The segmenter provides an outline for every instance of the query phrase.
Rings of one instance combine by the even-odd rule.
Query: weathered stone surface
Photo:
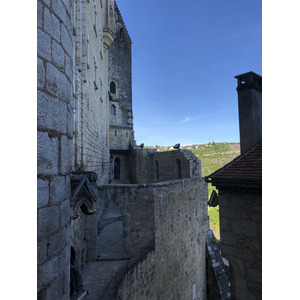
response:
[[[47,238],[45,238],[37,241],[37,258],[38,264],[42,264],[46,262],[47,260]]]
[[[38,27],[42,28],[43,26],[43,6],[38,0],[37,3],[37,27]]]
[[[55,67],[51,64],[47,63],[46,83],[46,87],[48,91],[67,103],[72,100],[72,87],[71,83],[67,80],[66,76],[62,73]]]
[[[62,0],[62,2],[65,6],[67,12],[68,10],[69,14],[72,10],[71,11],[72,5],[72,4],[71,0]]]
[[[51,204],[55,204],[60,202],[64,200],[65,196],[65,177],[63,176],[57,176],[57,177],[53,179],[50,183],[50,202]]]
[[[65,72],[69,79],[72,79],[73,73],[73,62],[69,56],[67,54],[65,57]]]
[[[51,286],[47,291],[45,300],[61,299],[63,294],[63,276],[61,275],[56,279],[55,279]]]
[[[67,224],[69,221],[70,223],[70,202],[71,201],[67,200],[63,202],[62,201],[61,208],[61,226],[63,226]]]
[[[64,71],[65,61],[65,54],[63,48],[55,41],[53,41],[52,44],[52,59],[54,64],[62,71]]]
[[[66,10],[64,6],[61,1],[62,0],[52,0],[52,8],[55,14],[57,15],[61,22],[65,24],[66,22],[67,17]]]
[[[68,236],[69,232],[65,226],[64,228],[62,228],[55,234],[48,239],[48,256],[51,257],[52,257],[60,253],[65,247],[68,240]],[[61,254],[60,256],[59,260],[61,258]]]
[[[70,265],[68,264],[63,273],[63,279],[64,293],[68,293],[69,292],[70,278]],[[70,250],[70,247],[69,248]]]
[[[37,54],[41,56],[48,61],[51,61],[51,37],[40,29],[38,29],[37,32],[37,42],[38,40],[37,47]]]
[[[60,147],[61,147],[60,151],[61,155],[60,162],[60,172],[63,174],[70,174],[72,166],[72,148],[73,146],[72,139],[70,139],[66,136],[64,134],[61,138],[61,142]]]
[[[38,220],[37,229],[38,237],[43,237],[54,232],[54,231],[58,230],[59,226],[59,207],[55,206],[51,207],[40,208],[38,211]]]
[[[41,59],[37,58],[37,87],[39,88],[43,88],[45,84],[45,70],[43,61]]]
[[[38,266],[37,270],[37,274],[39,281],[39,285],[41,289],[45,286],[51,283],[58,275],[59,268],[59,264],[58,257],[54,257],[50,260],[49,260],[44,264],[40,266]]]
[[[59,257],[59,265],[61,270],[63,270],[69,265],[70,259],[70,253],[71,251],[70,244],[66,244],[66,246]],[[67,226],[66,231],[66,235],[70,233]]]
[[[37,181],[37,208],[39,208],[43,207],[47,205],[49,201],[49,182],[45,180],[39,179]]]
[[[38,90],[37,99],[38,103],[37,112],[37,118],[38,125],[42,126],[49,129],[59,131],[57,132],[66,133],[66,120],[65,116],[67,112],[67,108],[66,103],[48,95]]]
[[[73,51],[73,43],[71,34],[63,24],[61,27],[61,42],[63,47],[68,54],[71,54]]]
[[[41,0],[49,7],[50,7],[51,1],[52,0]]]
[[[52,14],[46,7],[44,10],[44,31],[50,35],[52,37],[58,41],[60,41],[60,25],[59,21],[54,14]]]
[[[44,132],[38,132],[37,143],[37,151],[38,173],[41,174],[45,174],[52,175],[57,174],[58,170],[58,139],[56,138],[49,138],[48,133]]]

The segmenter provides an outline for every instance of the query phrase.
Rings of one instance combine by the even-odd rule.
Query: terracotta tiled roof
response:
[[[243,182],[247,183],[248,182],[254,183],[256,182],[261,184],[262,180],[262,142],[260,141],[256,144],[245,153],[240,155],[223,167],[206,177],[213,181],[232,182],[230,183],[238,182],[242,183]]]

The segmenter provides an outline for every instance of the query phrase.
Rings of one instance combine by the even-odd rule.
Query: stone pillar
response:
[[[73,77],[73,51],[72,0],[45,0],[37,2],[37,89],[37,193],[37,271],[38,281],[37,285],[38,299],[69,299],[70,275],[70,176],[72,164],[72,143],[73,125],[71,104],[73,95],[72,81]]]

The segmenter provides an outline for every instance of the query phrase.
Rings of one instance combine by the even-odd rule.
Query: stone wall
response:
[[[208,230],[206,243],[207,245],[207,253],[206,251],[207,265],[206,267],[207,271],[207,300],[227,300],[231,299],[230,285],[229,276],[229,266],[225,265],[218,246],[216,242],[216,239],[214,235],[212,229]]]
[[[127,184],[132,183],[131,179],[130,166],[130,153],[129,151],[125,152],[125,151],[120,152],[116,151],[111,151],[111,157],[112,161],[110,165],[110,182],[114,184],[120,183],[124,183]],[[119,178],[116,178],[116,171],[117,165],[118,163],[119,173]],[[119,159],[119,163],[116,162],[117,159]]]
[[[37,97],[37,190],[37,248],[38,253],[37,262],[37,274],[38,280],[37,285],[38,299],[69,299],[70,273],[70,194],[70,175],[72,164],[72,141],[73,127],[72,104],[73,90],[72,86],[73,74],[73,29],[72,25],[73,17],[70,13],[73,9],[72,5],[73,1],[64,0],[48,1],[37,1],[38,12],[37,17]]]
[[[132,258],[140,252],[142,247],[154,239],[154,205],[153,186],[136,185],[115,185],[105,185],[98,188],[99,196],[104,202],[106,207],[111,200],[120,210],[123,218],[123,251],[126,257],[130,257]]]
[[[132,78],[131,55],[131,40],[121,15],[117,6],[115,4],[115,39],[108,51],[108,69],[109,83],[114,82],[116,89],[115,93],[110,92],[110,106],[115,106],[115,114],[110,112],[110,149],[124,149],[129,150],[131,141],[133,138],[133,124],[132,101]]]
[[[229,261],[230,267],[230,277],[232,289],[231,291],[233,299],[261,299],[261,289],[262,271],[261,267],[262,251],[262,231],[261,227],[262,223],[262,217],[261,194],[254,194],[228,193],[219,193],[220,228],[221,234],[221,247],[222,255]]]
[[[202,178],[194,178],[147,185],[137,185],[142,191],[152,197],[154,202],[155,230],[155,251],[148,254],[147,258],[132,269],[124,278],[119,287],[119,294],[125,299],[206,299],[206,236],[208,228],[207,203],[207,185]],[[146,216],[141,213],[141,220]],[[141,229],[139,236],[143,231]],[[134,223],[138,226],[141,224]]]
[[[155,191],[155,230],[156,284],[156,298],[159,299],[206,299],[206,237],[209,226],[207,212],[207,184],[201,177],[174,181],[167,184],[159,183]],[[196,297],[193,298],[193,285],[195,284]]]
[[[73,168],[96,172],[98,176],[98,184],[108,183],[109,177],[109,122],[108,77],[108,54],[104,47],[103,28],[105,24],[107,1],[76,1],[75,28],[75,61],[74,92],[75,96],[74,101],[74,125],[75,129],[74,146],[74,159]]]
[[[126,274],[118,288],[117,292],[119,299],[126,300],[155,299],[155,251],[150,251],[152,252],[148,253],[146,258],[136,265]]]
[[[131,163],[132,181],[135,183],[140,183],[161,182],[180,179],[201,176],[201,163],[191,151],[183,150],[160,152],[153,151],[152,149],[133,149]]]

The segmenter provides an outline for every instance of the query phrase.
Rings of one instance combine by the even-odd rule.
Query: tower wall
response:
[[[108,51],[108,67],[109,85],[112,81],[115,83],[116,89],[115,93],[110,92],[110,106],[115,106],[115,114],[110,110],[110,149],[121,149],[126,150],[130,149],[130,144],[133,137],[133,125],[132,102],[132,84],[131,51],[131,40],[117,6],[115,4],[115,39]]]
[[[37,262],[37,272],[38,280],[37,285],[38,299],[69,299],[70,273],[70,241],[69,237],[70,231],[70,175],[72,164],[72,143],[73,125],[72,106],[73,90],[72,86],[73,74],[73,43],[72,39],[73,33],[73,16],[69,13],[73,10],[72,1],[37,1],[38,10],[37,19],[37,67],[38,71],[37,90],[37,201],[37,248],[38,253]]]

